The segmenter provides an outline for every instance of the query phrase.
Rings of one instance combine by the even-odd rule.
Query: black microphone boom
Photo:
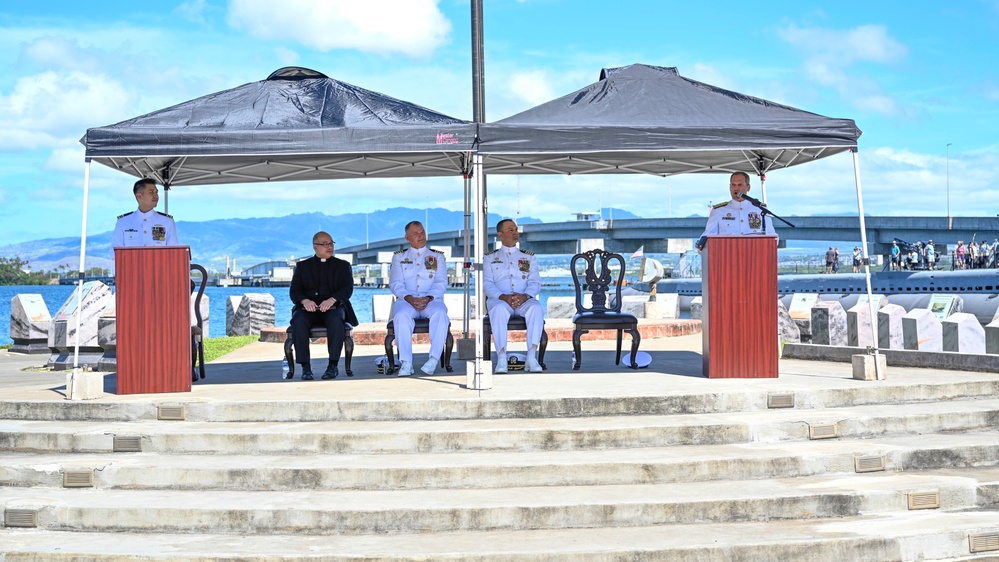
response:
[[[739,193],[739,197],[750,202],[758,207],[763,208],[764,206],[759,200],[752,197],[745,193]]]

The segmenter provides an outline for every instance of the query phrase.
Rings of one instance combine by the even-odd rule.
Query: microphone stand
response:
[[[766,233],[765,221],[768,215],[780,220],[792,228],[796,228],[796,226],[790,222],[769,210],[762,202],[746,194],[740,194],[741,198],[748,201],[758,207],[761,211],[761,215],[763,222],[763,233]]]

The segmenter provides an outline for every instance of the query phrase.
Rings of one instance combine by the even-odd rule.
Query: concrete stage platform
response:
[[[173,402],[337,400],[341,401],[466,399],[473,398],[484,400],[555,399],[574,397],[608,398],[728,392],[797,392],[878,387],[910,386],[931,382],[992,379],[995,375],[925,368],[889,366],[887,381],[866,382],[853,379],[850,362],[795,359],[780,359],[777,379],[706,379],[702,374],[700,321],[642,321],[643,338],[639,349],[652,355],[650,367],[635,370],[614,363],[615,343],[612,339],[591,339],[605,334],[584,335],[581,371],[571,371],[571,322],[566,326],[557,321],[548,321],[550,341],[545,361],[548,369],[542,373],[513,372],[494,376],[491,390],[473,391],[465,388],[465,362],[452,358],[453,374],[440,367],[435,375],[400,378],[377,373],[375,360],[384,354],[382,324],[363,324],[355,330],[356,345],[352,366],[354,377],[345,376],[342,361],[340,378],[330,381],[313,381],[281,380],[282,345],[260,340],[214,361],[207,365],[207,378],[195,383],[191,393],[131,395],[115,395],[115,373],[105,375],[105,397],[93,402]],[[65,373],[42,370],[45,357],[10,353],[0,350],[0,393],[3,401],[21,400],[65,402]],[[313,369],[319,375],[325,369],[327,353],[323,341],[312,344]],[[414,345],[414,363],[420,366],[426,358],[427,344]],[[654,337],[655,333],[695,331],[674,337]],[[523,352],[523,342],[512,341],[511,352]],[[623,341],[623,354],[631,345],[627,333]],[[510,334],[522,338],[522,332]]]

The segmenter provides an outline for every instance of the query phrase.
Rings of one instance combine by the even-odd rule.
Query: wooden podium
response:
[[[702,301],[703,374],[709,378],[774,378],[778,376],[777,271],[777,236],[730,236],[716,235],[708,237],[702,257]]]
[[[163,246],[159,247],[115,247],[116,285],[117,376],[117,394],[135,394],[173,392],[190,392],[192,380],[191,330],[190,317],[190,252],[188,246]]]

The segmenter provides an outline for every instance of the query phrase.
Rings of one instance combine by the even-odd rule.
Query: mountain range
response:
[[[319,212],[292,214],[280,217],[266,217],[239,219],[222,219],[198,222],[178,221],[177,227],[180,243],[191,246],[192,260],[211,270],[224,270],[227,256],[237,260],[240,269],[262,262],[306,255],[311,252],[311,237],[318,229],[329,232],[339,248],[402,237],[405,224],[412,220],[425,221],[428,233],[461,230],[464,224],[464,213],[440,208],[424,209],[397,207],[368,213],[354,213],[330,215]],[[80,237],[62,237],[25,242],[0,247],[0,257],[17,257],[28,261],[33,271],[52,270],[64,264],[71,270],[78,269]],[[86,267],[112,268],[111,241],[112,231],[96,234],[88,234]],[[618,218],[640,218],[633,214],[619,209],[603,209],[603,215]],[[518,222],[523,224],[543,222],[532,217],[518,217]],[[502,217],[490,213],[489,224],[494,226]]]

